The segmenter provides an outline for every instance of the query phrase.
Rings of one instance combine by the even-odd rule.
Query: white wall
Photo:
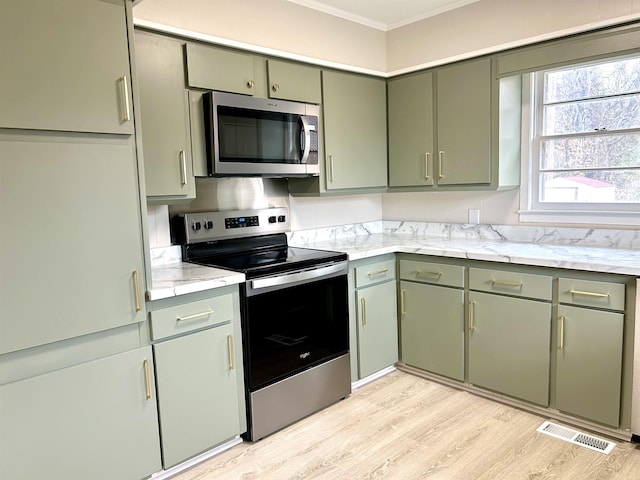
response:
[[[480,0],[473,3],[388,32],[387,37],[387,72],[396,73],[407,69],[411,70],[418,66],[426,67],[548,39],[640,18],[640,0]]]

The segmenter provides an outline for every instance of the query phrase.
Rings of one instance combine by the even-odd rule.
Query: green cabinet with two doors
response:
[[[489,56],[390,79],[388,83],[389,143],[389,187],[443,187],[451,189],[470,188],[511,188],[519,184],[520,103],[521,83],[519,77],[496,80],[493,75],[493,61]]]

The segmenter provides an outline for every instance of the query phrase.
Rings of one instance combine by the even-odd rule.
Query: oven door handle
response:
[[[293,284],[304,283],[310,280],[318,280],[324,277],[328,277],[337,274],[346,273],[347,267],[347,262],[341,262],[336,264],[324,267],[278,276],[256,279],[250,281],[252,290],[281,286],[290,286]]]

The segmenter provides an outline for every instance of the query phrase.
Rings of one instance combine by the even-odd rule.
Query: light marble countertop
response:
[[[351,261],[389,253],[410,253],[527,265],[551,267],[640,276],[640,250],[628,249],[577,246],[516,242],[499,240],[479,239],[444,238],[436,236],[420,236],[405,234],[376,233],[369,235],[359,235],[348,238],[339,238],[314,242],[304,241],[291,241],[290,245],[347,252]]]
[[[182,262],[176,262],[152,266],[152,287],[147,293],[147,298],[151,301],[230,285],[243,283],[246,279],[244,274],[217,268],[203,266]]]
[[[640,277],[640,265],[639,232],[594,231],[589,229],[571,229],[567,230],[513,227],[475,226],[444,224],[425,224],[409,222],[373,222],[371,223],[294,233],[289,235],[289,245],[296,246],[346,252],[352,261],[389,253],[410,253],[457,258],[628,275]],[[152,249],[152,287],[146,294],[149,301],[245,282],[245,275],[231,271],[181,262],[180,246]]]

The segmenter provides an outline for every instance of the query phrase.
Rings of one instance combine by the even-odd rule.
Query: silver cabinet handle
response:
[[[128,80],[126,75],[119,79],[121,84],[121,88],[122,116],[122,121],[126,122],[130,121],[130,108],[128,86]]]
[[[144,364],[146,383],[145,381],[146,392],[146,396],[147,400],[152,399],[152,380],[151,375],[150,362],[148,359],[144,359],[143,366]]]
[[[181,185],[186,187],[187,183],[187,172],[186,159],[186,155],[184,150],[179,151],[179,156],[181,171]]]
[[[228,334],[227,338],[229,355],[229,369],[231,370],[235,369],[235,356],[234,343],[233,336]]]
[[[439,162],[438,178],[440,179],[444,177],[443,164],[444,151],[439,151]]]
[[[207,311],[182,317],[177,315],[176,320],[179,322],[193,320],[211,315],[215,312],[211,309],[207,310]]]
[[[601,298],[607,298],[611,295],[608,293],[604,293],[594,292],[575,290],[572,289],[568,292],[573,295],[578,295],[594,297]]]
[[[406,290],[402,289],[401,290],[401,299],[400,297],[401,303],[401,316],[402,316],[406,315],[405,304],[405,298]]]
[[[333,183],[334,181],[334,166],[333,155],[329,155],[330,177],[330,183]]]
[[[142,300],[140,280],[140,273],[138,270],[134,270],[132,274],[133,276],[134,289],[135,303],[135,311],[138,312],[142,310]]]
[[[365,298],[362,298],[361,301],[362,320],[362,326],[365,326],[366,324],[366,303]]]
[[[564,349],[564,329],[565,325],[564,325],[566,316],[562,315],[559,319],[560,326],[559,339],[559,349]]]
[[[471,331],[475,331],[475,304],[476,302],[470,299],[469,304],[469,330]]]
[[[425,153],[424,155],[425,169],[425,180],[429,180],[430,179],[429,170],[429,163],[430,155],[429,153]]]
[[[367,273],[368,277],[370,277],[375,276],[383,274],[386,274],[388,271],[388,269],[385,269],[377,271]]]
[[[492,286],[500,286],[507,287],[522,288],[523,286],[523,282],[516,282],[512,281],[500,280],[492,279],[491,282]]]
[[[416,271],[416,276],[424,275],[428,275],[440,277],[442,276],[442,272],[432,271],[425,271],[418,268]]]

